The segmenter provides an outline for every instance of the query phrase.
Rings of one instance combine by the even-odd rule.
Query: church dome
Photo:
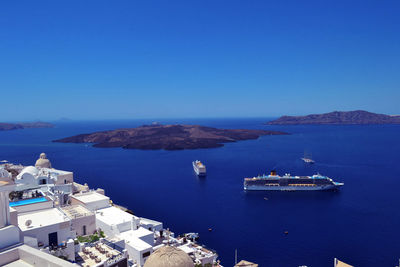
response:
[[[39,171],[36,167],[32,166],[27,166],[17,175],[16,180],[19,181],[17,180],[31,181],[31,182],[35,181],[35,180],[38,175]]]
[[[40,157],[37,161],[36,160],[35,167],[44,168],[51,168],[51,164],[49,160],[48,161],[46,154],[41,152]]]
[[[158,249],[150,255],[146,262],[145,261],[144,267],[194,267],[194,264],[191,258],[182,250],[174,247],[169,246],[165,246]]]
[[[39,171],[36,167],[32,166],[28,166],[24,168],[18,176],[22,176],[23,174],[28,173],[32,175],[33,176],[37,176],[39,172]]]

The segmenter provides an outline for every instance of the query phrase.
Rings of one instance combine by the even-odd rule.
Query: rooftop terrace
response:
[[[97,242],[84,247],[81,252],[78,252],[79,257],[79,261],[78,263],[82,266],[86,267],[87,266],[95,266],[101,263],[112,260],[116,261],[116,262],[125,258],[120,252],[101,242]]]
[[[88,203],[105,200],[109,200],[110,198],[108,197],[93,191],[90,191],[90,192],[78,194],[73,195],[72,197],[78,200],[83,203]]]
[[[74,219],[88,216],[93,215],[95,214],[84,207],[80,205],[72,205],[70,206],[66,206],[61,208],[62,210],[69,218]]]

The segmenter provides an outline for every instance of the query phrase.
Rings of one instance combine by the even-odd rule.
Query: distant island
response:
[[[392,115],[378,114],[360,110],[350,111],[346,112],[340,111],[336,111],[328,113],[320,114],[313,114],[305,116],[284,116],[272,121],[266,123],[272,125],[290,125],[313,124],[338,124],[336,125],[345,124],[400,124],[400,116],[396,115]]]
[[[26,123],[0,123],[0,131],[13,130],[29,128],[50,128],[54,127],[54,125],[50,123],[44,122],[30,122]]]
[[[162,125],[156,124],[154,125],[145,125],[140,127],[97,132],[88,134],[82,134],[53,141],[53,142],[72,143],[94,143],[94,147],[121,147],[127,149],[158,150],[158,149],[171,150],[193,149],[204,148],[211,148],[222,147],[223,143],[234,142],[241,140],[245,140],[256,139],[264,135],[285,135],[285,132],[260,130],[230,129],[220,129],[195,125]]]

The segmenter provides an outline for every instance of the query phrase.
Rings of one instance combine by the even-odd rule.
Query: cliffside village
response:
[[[34,166],[25,166],[4,161],[0,162],[0,266],[131,266],[135,267],[174,266],[221,266],[215,252],[200,245],[196,241],[198,236],[195,232],[179,236],[175,236],[173,232],[164,228],[163,223],[134,215],[127,209],[114,204],[102,189],[91,190],[87,184],[82,185],[75,182],[73,172],[52,168],[51,163],[46,154],[42,153]]]

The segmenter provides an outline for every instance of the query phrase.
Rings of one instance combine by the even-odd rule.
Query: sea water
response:
[[[91,188],[104,188],[107,195],[116,203],[133,210],[136,215],[161,221],[177,235],[186,232],[199,232],[200,242],[217,251],[224,266],[233,266],[236,249],[239,258],[255,262],[262,266],[331,266],[335,257],[355,266],[394,266],[400,257],[400,163],[400,125],[360,125],[270,126],[264,125],[265,119],[195,119],[157,120],[163,123],[182,123],[227,128],[260,129],[285,131],[291,135],[267,136],[252,140],[229,143],[220,148],[174,151],[146,151],[117,148],[94,148],[89,144],[73,144],[53,143],[52,140],[83,133],[149,124],[151,120],[113,121],[73,121],[66,123],[56,123],[56,128],[42,129],[29,129],[0,132],[0,159],[32,166],[42,151],[46,153],[54,168],[73,171],[75,180],[80,183],[88,183]],[[318,172],[344,184],[339,192],[243,192],[243,178],[267,173],[272,169],[277,170],[278,174],[311,175]],[[207,165],[207,177],[199,178],[193,173],[192,162],[198,158]],[[306,151],[317,162],[313,165],[304,164],[300,159]]]

